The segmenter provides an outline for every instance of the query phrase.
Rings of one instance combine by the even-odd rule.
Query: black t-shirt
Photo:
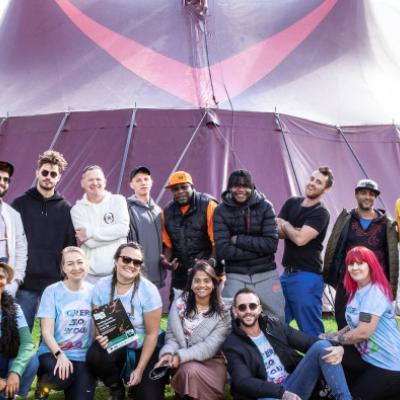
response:
[[[279,214],[279,217],[289,222],[294,228],[300,228],[304,225],[310,226],[319,232],[318,236],[303,246],[298,246],[289,239],[285,239],[285,245],[282,263],[284,267],[291,267],[310,272],[321,273],[322,269],[322,261],[321,252],[323,248],[323,243],[327,230],[330,216],[328,211],[322,203],[318,203],[311,207],[304,207],[300,204],[304,201],[304,197],[292,197],[285,202]]]

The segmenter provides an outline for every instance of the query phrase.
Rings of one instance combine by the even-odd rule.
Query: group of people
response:
[[[100,166],[90,165],[82,171],[81,184],[85,195],[72,207],[55,189],[68,163],[57,151],[46,151],[38,159],[35,186],[8,205],[3,199],[11,183],[15,167],[7,161],[0,161],[0,291],[1,299],[0,374],[0,397],[26,396],[37,372],[36,398],[46,398],[51,389],[64,390],[67,399],[92,399],[98,378],[108,387],[113,400],[124,399],[126,383],[129,396],[139,399],[162,399],[168,376],[178,397],[193,399],[224,399],[224,384],[229,381],[234,399],[309,399],[323,376],[328,395],[338,399],[394,399],[400,396],[400,336],[392,303],[397,292],[399,263],[397,224],[373,205],[380,193],[377,183],[369,179],[360,179],[355,188],[356,208],[341,213],[335,223],[322,260],[323,244],[329,225],[329,212],[320,200],[333,184],[333,173],[328,167],[320,167],[310,174],[303,197],[288,198],[276,216],[272,203],[257,189],[249,170],[232,171],[220,202],[209,194],[196,191],[191,175],[184,171],[173,172],[166,186],[172,193],[172,201],[162,210],[151,197],[152,179],[150,168],[141,165],[131,171],[129,182],[134,194],[128,198],[107,191],[105,174]],[[107,351],[108,339],[95,331],[91,311],[114,300],[120,299],[137,335],[132,343],[111,353]],[[322,299],[325,281],[336,289],[335,314],[339,332],[325,334],[322,322]],[[167,332],[160,328],[163,305],[159,289],[165,285],[166,270],[171,270],[170,303]],[[40,319],[41,341],[36,355],[31,335],[35,317]],[[279,239],[284,240],[283,274],[279,277],[275,261]],[[287,325],[294,319],[300,330]]]

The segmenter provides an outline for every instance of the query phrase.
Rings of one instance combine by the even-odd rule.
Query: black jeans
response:
[[[376,367],[364,361],[357,350],[354,346],[345,346],[345,351],[342,363],[350,391],[355,400],[396,400],[400,399],[400,371],[392,371]]]
[[[50,353],[45,353],[39,357],[38,383],[37,385],[39,389],[46,387],[51,389],[64,391],[66,400],[91,400],[94,398],[95,384],[96,383],[95,378],[90,372],[86,363],[87,362],[72,361],[73,367],[73,372],[68,379],[62,380],[58,377],[58,372],[55,376],[53,373],[56,363],[55,357]]]
[[[126,359],[126,347],[117,350],[110,354],[95,341],[88,350],[87,357],[87,362],[92,374],[101,379],[106,386],[121,385],[122,381],[121,375]],[[134,398],[139,400],[144,399],[159,400],[164,399],[165,379],[153,381],[149,379],[149,373],[158,359],[158,354],[159,350],[156,348],[143,373],[141,382],[137,385],[130,388],[129,392]],[[136,356],[136,366],[140,358],[141,349],[135,350]]]
[[[336,290],[335,303],[335,317],[338,327],[338,331],[346,326],[347,326],[347,322],[345,318],[345,312],[347,304],[348,297],[342,283],[339,283],[339,284]]]

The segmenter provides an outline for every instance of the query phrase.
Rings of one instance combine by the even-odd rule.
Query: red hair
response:
[[[371,283],[372,284],[378,285],[385,295],[390,301],[393,301],[393,294],[392,289],[374,252],[367,248],[362,246],[356,246],[348,251],[345,262],[346,264],[346,270],[344,278],[344,286],[349,296],[348,303],[352,300],[358,287],[357,283],[351,277],[348,270],[348,266],[352,264],[365,262],[368,264],[369,268]]]

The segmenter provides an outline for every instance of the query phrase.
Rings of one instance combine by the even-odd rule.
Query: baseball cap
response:
[[[172,173],[167,184],[164,188],[169,188],[175,185],[179,184],[188,183],[192,185],[193,185],[192,177],[189,173],[182,171],[177,171],[173,173]]]
[[[135,168],[130,172],[130,180],[132,180],[136,174],[137,175],[139,173],[143,173],[149,175],[151,175],[151,172],[147,167],[143,166],[139,166]]]
[[[10,177],[13,175],[14,170],[14,166],[10,163],[6,161],[0,161],[0,170],[6,171],[8,172]]]
[[[356,191],[360,189],[367,189],[373,192],[378,196],[380,195],[380,193],[378,185],[376,182],[370,179],[361,179],[357,184],[356,188],[355,189]]]

